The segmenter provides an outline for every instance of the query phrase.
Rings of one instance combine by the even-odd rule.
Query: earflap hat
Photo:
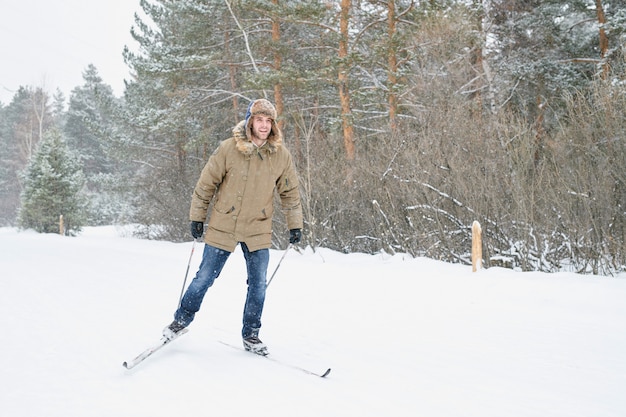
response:
[[[262,114],[270,118],[275,121],[277,117],[277,113],[275,108],[273,104],[269,101],[265,99],[259,99],[251,102],[247,110],[246,117],[246,122],[252,117],[258,114]]]
[[[259,99],[252,101],[248,107],[245,118],[245,123],[244,125],[246,136],[250,142],[252,135],[250,120],[256,115],[263,115],[272,119],[272,126],[270,136],[267,141],[273,144],[275,144],[282,142],[282,135],[276,123],[277,113],[276,109],[272,103],[265,99]]]

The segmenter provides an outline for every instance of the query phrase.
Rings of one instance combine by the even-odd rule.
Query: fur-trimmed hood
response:
[[[268,100],[263,99],[259,99],[250,103],[246,114],[246,118],[238,123],[233,129],[233,137],[235,138],[237,149],[245,155],[250,155],[254,152],[256,147],[252,142],[252,132],[250,122],[253,116],[257,114],[262,114],[272,119],[272,124],[271,131],[268,137],[267,142],[268,148],[271,153],[274,153],[278,147],[282,146],[282,134],[275,121],[277,116],[275,108]]]
[[[245,155],[250,155],[254,153],[256,148],[251,139],[251,130],[248,128],[246,120],[241,120],[233,129],[233,136],[236,142],[237,149]],[[278,147],[282,146],[282,134],[273,121],[271,131],[266,143],[270,152],[275,153]]]

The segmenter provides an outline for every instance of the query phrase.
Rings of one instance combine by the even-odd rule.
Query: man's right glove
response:
[[[204,230],[204,226],[203,222],[193,221],[191,221],[191,234],[195,240],[201,237],[202,237]]]
[[[290,229],[290,238],[289,240],[290,244],[295,244],[300,242],[301,240],[302,234],[301,229]]]

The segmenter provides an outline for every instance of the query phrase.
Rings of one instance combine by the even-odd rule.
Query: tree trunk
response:
[[[493,23],[491,19],[492,7],[492,0],[482,0],[482,6],[483,12],[481,22],[481,26],[482,38],[484,42],[480,50],[479,56],[480,66],[483,72],[483,77],[487,87],[487,95],[486,99],[489,107],[489,112],[495,115],[497,111],[495,97],[496,97],[493,77],[489,63],[490,49],[492,49],[488,43],[489,36],[492,29]]]
[[[273,68],[276,73],[280,73],[282,65],[282,56],[278,44],[280,40],[280,27],[278,18],[272,16],[272,41],[274,48],[274,59]],[[285,120],[282,116],[284,111],[284,100],[282,92],[282,86],[279,80],[274,86],[274,94],[275,106],[277,111],[278,119],[276,122],[278,127],[282,130],[284,128]],[[272,3],[278,7],[278,0],[273,0]]]
[[[394,132],[397,130],[397,124],[396,117],[397,115],[398,99],[396,91],[398,66],[397,61],[395,40],[396,34],[396,27],[395,4],[395,0],[388,0],[388,38],[389,42],[388,59],[388,81],[389,95],[388,99],[389,111],[389,120],[391,131]]]
[[[351,161],[355,159],[355,150],[352,115],[350,101],[350,94],[348,84],[348,67],[347,63],[348,57],[348,46],[349,34],[348,30],[349,16],[349,12],[351,4],[351,0],[341,0],[340,25],[339,60],[339,64],[338,81],[341,106],[342,128],[343,132],[344,146],[347,160]]]
[[[599,35],[599,44],[601,56],[602,60],[603,60],[601,77],[604,81],[608,76],[609,66],[606,58],[606,54],[608,50],[608,38],[604,26],[606,22],[605,15],[603,9],[602,0],[596,0],[596,10],[598,22],[600,26]]]
[[[236,74],[236,69],[234,65],[230,64],[229,63],[228,68],[231,92],[237,91]],[[228,31],[224,31],[225,36],[224,45],[225,55],[228,56],[228,62],[233,62],[230,51],[230,36]],[[239,120],[238,115],[238,96],[234,94],[232,98],[233,112],[233,125],[237,124]]]

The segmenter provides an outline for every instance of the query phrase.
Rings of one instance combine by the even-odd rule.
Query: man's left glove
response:
[[[202,237],[204,230],[204,226],[203,222],[193,221],[192,220],[190,225],[192,237],[195,239]]]
[[[300,242],[301,240],[302,234],[301,229],[290,229],[290,238],[289,240],[290,244],[295,244]]]

